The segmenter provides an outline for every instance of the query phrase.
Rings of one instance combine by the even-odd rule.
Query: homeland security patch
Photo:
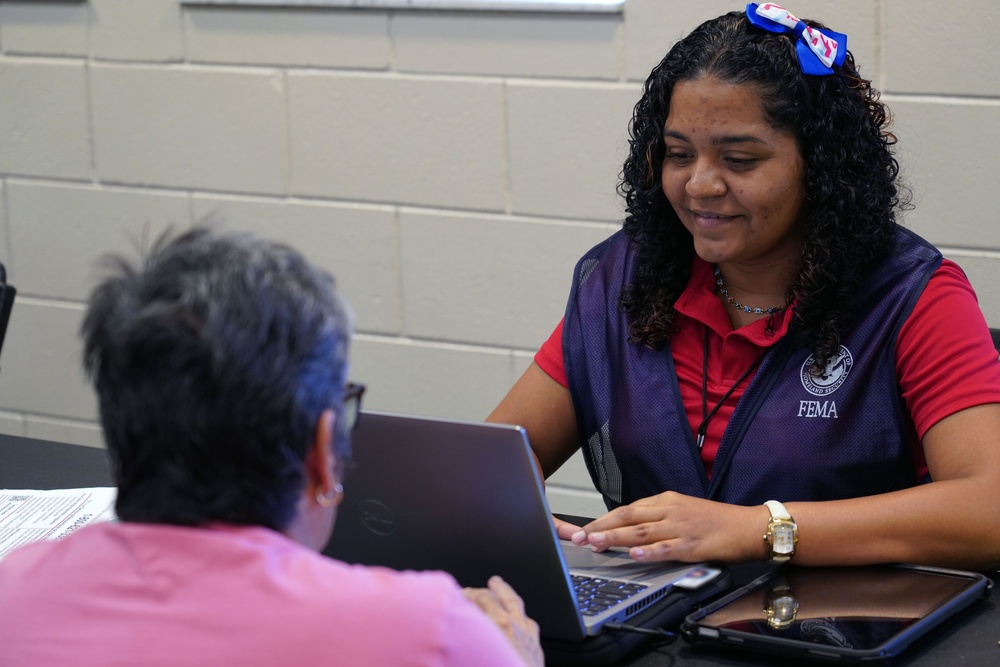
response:
[[[836,355],[829,360],[821,375],[813,375],[809,369],[816,363],[814,355],[810,355],[804,362],[801,368],[800,376],[803,387],[812,394],[818,396],[826,396],[834,392],[841,386],[848,376],[853,364],[853,358],[849,350],[842,345]]]

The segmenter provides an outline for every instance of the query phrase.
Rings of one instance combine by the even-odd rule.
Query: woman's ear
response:
[[[329,541],[336,515],[336,507],[344,495],[336,477],[336,461],[333,449],[335,414],[331,408],[323,411],[316,422],[304,461],[305,485],[296,507],[296,515],[283,531],[290,538],[318,552]]]
[[[314,495],[326,496],[338,483],[335,472],[337,463],[333,450],[334,427],[336,418],[336,414],[332,408],[328,408],[322,412],[317,421],[315,428],[312,442],[306,458],[307,489]]]

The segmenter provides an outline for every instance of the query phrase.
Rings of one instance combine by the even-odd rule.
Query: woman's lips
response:
[[[720,226],[738,217],[734,215],[727,215],[716,213],[701,211],[690,211],[696,224],[701,227],[715,227]]]

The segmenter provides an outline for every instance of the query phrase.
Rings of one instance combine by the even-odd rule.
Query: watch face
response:
[[[777,554],[793,554],[795,546],[794,539],[794,530],[792,526],[787,524],[778,524],[773,527],[772,536],[773,534],[772,543],[773,552]]]

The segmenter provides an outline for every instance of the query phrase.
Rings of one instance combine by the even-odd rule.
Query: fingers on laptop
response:
[[[499,576],[490,577],[487,588],[464,588],[465,595],[485,612],[488,616],[503,632],[528,665],[539,666],[544,665],[544,658],[540,644],[538,624],[525,615],[523,599]]]
[[[595,551],[605,551],[612,547],[630,548],[630,554],[634,559],[643,561],[686,560],[676,548],[682,546],[683,541],[677,533],[676,518],[685,497],[668,492],[616,508],[578,530],[570,536],[572,542],[580,546],[589,546]]]
[[[561,539],[570,539],[574,534],[580,530],[580,527],[553,516],[553,522],[557,532],[558,537]]]
[[[588,546],[597,551],[605,551],[613,547],[628,548],[632,559],[644,562],[671,560],[690,562],[709,560],[734,562],[761,557],[754,554],[760,542],[757,524],[762,531],[765,522],[756,520],[751,513],[759,511],[756,507],[737,506],[671,492],[665,492],[617,508],[584,526],[570,537],[571,541],[580,546]]]

